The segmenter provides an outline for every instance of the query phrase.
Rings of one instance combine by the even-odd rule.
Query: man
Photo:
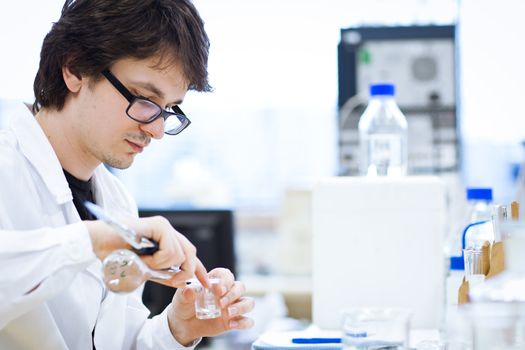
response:
[[[208,41],[201,18],[189,0],[67,0],[58,21],[44,39],[40,64],[34,83],[35,101],[32,114],[27,110],[11,117],[11,126],[0,133],[0,240],[0,349],[177,349],[195,346],[201,337],[217,335],[231,329],[248,329],[254,322],[243,315],[253,309],[253,301],[243,296],[244,288],[227,269],[217,269],[207,272],[196,256],[195,248],[162,217],[137,219],[137,206],[122,185],[103,165],[126,169],[152,140],[180,133],[190,122],[179,107],[188,90],[206,91],[210,89],[207,80]],[[108,225],[95,219],[83,206],[85,200],[95,201],[114,217],[128,217],[126,224],[141,234],[159,242],[159,251],[142,259],[152,269],[162,269],[179,264],[182,270],[166,283],[179,288],[171,303],[161,315],[147,321],[148,312],[141,301],[141,290],[125,295],[108,292],[102,280],[101,261],[115,249],[130,248]],[[214,290],[222,307],[222,317],[209,320],[195,319],[194,292],[184,282],[194,276],[209,287],[208,276],[221,279],[220,287]]]

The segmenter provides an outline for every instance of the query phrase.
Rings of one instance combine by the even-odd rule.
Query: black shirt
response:
[[[84,204],[85,200],[86,201],[94,202],[94,197],[92,189],[92,183],[91,178],[87,181],[80,180],[75,177],[69,173],[65,170],[63,170],[68,183],[73,195],[73,202],[80,216],[81,220],[97,220],[92,213],[88,211]]]
[[[73,202],[80,216],[81,220],[96,220],[95,216],[90,212],[87,209],[84,205],[84,201],[89,201],[94,203],[94,198],[92,188],[92,183],[91,178],[87,181],[80,180],[75,177],[63,169],[66,179],[72,192],[73,198]],[[92,329],[93,350],[96,350],[94,343],[94,333],[95,329]]]

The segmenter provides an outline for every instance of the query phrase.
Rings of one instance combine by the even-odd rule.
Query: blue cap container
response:
[[[393,84],[383,83],[381,84],[371,84],[370,87],[370,95],[373,96],[382,96],[380,95],[389,96],[394,96],[395,92],[395,87]]]
[[[463,254],[462,256],[456,257],[457,256],[450,257],[450,264],[449,269],[452,270],[464,270],[464,259]]]
[[[490,188],[467,188],[466,195],[467,193],[467,200],[480,200],[491,201],[493,200],[493,196],[492,189]]]

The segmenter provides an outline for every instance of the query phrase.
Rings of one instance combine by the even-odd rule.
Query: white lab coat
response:
[[[142,290],[126,295],[119,295],[107,292],[102,281],[101,262],[94,255],[88,233],[77,212],[72,201],[72,195],[59,162],[43,131],[27,108],[23,108],[16,116],[12,116],[9,128],[0,132],[0,349],[37,349],[42,350],[91,349],[92,331],[96,324],[94,340],[97,350],[136,349],[184,349],[172,336],[169,330],[166,312],[147,321],[149,312],[140,299]],[[93,178],[95,201],[113,215],[126,214],[137,216],[136,204],[122,185],[103,165],[95,170]]]

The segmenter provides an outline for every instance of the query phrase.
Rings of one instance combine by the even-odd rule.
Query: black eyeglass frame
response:
[[[126,109],[126,113],[128,117],[135,121],[143,124],[147,124],[151,123],[160,117],[161,117],[166,121],[167,117],[174,116],[182,123],[176,130],[168,132],[164,130],[165,134],[172,135],[176,135],[180,133],[189,126],[191,122],[180,108],[179,106],[175,106],[171,107],[173,112],[167,111],[156,103],[146,98],[134,95],[107,69],[104,69],[101,73],[121,94],[130,103]],[[140,120],[133,117],[129,112],[132,106],[137,101],[145,101],[153,104],[158,107],[160,112],[147,120]]]

